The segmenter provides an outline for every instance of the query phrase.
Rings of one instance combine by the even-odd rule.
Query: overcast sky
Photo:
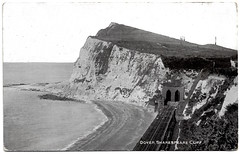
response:
[[[202,44],[214,44],[215,36],[217,37],[217,44],[237,50],[237,15],[235,3],[6,3],[3,7],[3,40],[4,62],[74,62],[78,57],[80,49],[85,42],[88,36],[96,34],[99,30],[108,26],[111,22],[115,22],[131,26],[176,38],[184,36],[187,41]]]

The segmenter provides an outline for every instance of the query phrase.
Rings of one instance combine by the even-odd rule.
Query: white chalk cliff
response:
[[[138,51],[125,48],[117,46],[110,42],[103,41],[95,38],[89,37],[84,45],[81,50],[79,57],[75,63],[72,75],[70,79],[70,85],[69,90],[74,91],[78,98],[84,95],[92,98],[99,99],[119,100],[139,103],[141,104],[149,99],[153,94],[159,86],[159,82],[162,81],[165,76],[165,73],[169,70],[165,68],[165,67],[160,56],[152,54],[146,53],[141,53]]]
[[[152,97],[157,89],[161,90],[161,83],[166,80],[168,74],[175,74],[169,66],[170,64],[178,65],[178,63],[173,63],[166,56],[176,56],[183,57],[196,56],[195,50],[201,50],[201,52],[196,52],[202,56],[219,53],[221,55],[226,52],[221,48],[220,52],[216,52],[214,48],[212,53],[203,46],[201,47],[195,44],[161,35],[145,31],[135,28],[114,23],[111,23],[108,27],[99,31],[96,36],[89,36],[80,51],[79,57],[74,64],[73,72],[69,81],[70,82],[60,83],[52,87],[50,87],[56,91],[64,91],[65,95],[82,99],[88,99],[113,100],[124,101],[130,103],[134,103],[138,105],[142,105]],[[184,69],[178,72],[177,76],[182,79],[183,85],[184,83],[187,92],[190,89],[195,77],[200,72],[192,69]],[[228,51],[228,55],[235,54],[235,51],[225,49]]]

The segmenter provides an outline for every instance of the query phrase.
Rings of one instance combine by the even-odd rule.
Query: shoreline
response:
[[[95,106],[96,110],[96,111],[100,112],[105,116],[106,120],[105,120],[98,125],[94,127],[94,128],[91,132],[90,130],[88,134],[87,132],[84,136],[80,137],[65,147],[59,150],[62,151],[69,151],[69,149],[73,148],[75,145],[76,144],[82,140],[83,140],[92,134],[97,131],[100,131],[98,130],[102,128],[100,127],[102,127],[109,121],[110,117],[109,117],[105,114],[103,110],[105,110],[104,108],[100,107],[96,104],[91,101],[91,102],[97,106]]]
[[[92,103],[96,104],[103,112],[109,119],[100,127],[90,134],[83,138],[77,141],[70,147],[65,151],[72,151],[70,152],[77,151],[131,151],[143,134],[147,129],[155,117],[154,113],[150,113],[138,106],[130,104],[124,102],[112,101],[92,101]]]
[[[36,87],[35,85],[33,86],[29,84],[11,84],[11,86],[5,86],[2,88],[10,88],[14,90],[26,91],[33,92],[38,92],[40,93],[37,97],[41,100],[60,101],[69,101],[77,103],[83,103],[88,104],[86,100],[79,100],[74,98],[70,98],[58,95],[58,94],[47,91],[42,90],[42,86]],[[102,128],[109,120],[110,118],[108,113],[107,115],[107,111],[104,107],[97,103],[90,101],[90,103],[94,105],[93,107],[95,111],[99,113],[104,117],[101,123],[97,125],[91,130],[84,132],[84,135],[77,138],[76,140],[72,141],[62,148],[54,150],[52,151],[65,151],[67,150],[78,141],[87,137]],[[45,94],[41,94],[42,91]],[[43,151],[45,151],[44,149]]]
[[[107,119],[106,121],[102,122],[103,123],[95,127],[95,129],[88,134],[82,138],[77,140],[73,143],[67,148],[66,149],[64,148],[65,151],[72,151],[74,149],[79,149],[83,147],[87,144],[89,139],[93,139],[97,134],[95,133],[100,133],[106,129],[104,128],[106,128],[111,124],[113,119],[113,115],[103,106],[101,104],[94,101],[91,101],[91,103],[95,104],[98,109],[99,107],[99,109]]]
[[[80,99],[75,100],[77,98],[71,98],[74,99],[69,101],[72,101],[90,103],[94,104],[96,112],[100,112],[105,117],[103,121],[93,129],[84,133],[84,135],[79,137],[64,147],[65,148],[57,149],[60,151],[100,151],[104,150],[106,151],[113,150],[118,151],[122,150],[124,151],[128,150],[132,150],[135,145],[142,135],[146,130],[151,123],[154,118],[154,113],[149,113],[142,107],[130,104],[123,102],[114,101],[86,100],[78,100]],[[62,96],[58,94],[50,91],[47,91],[43,88],[44,86],[34,84],[32,85],[24,85],[13,87],[20,90],[25,90],[41,92],[45,92],[52,95]],[[48,97],[45,98],[48,99]]]

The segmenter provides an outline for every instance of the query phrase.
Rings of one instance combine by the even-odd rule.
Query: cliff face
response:
[[[185,86],[186,95],[187,94],[196,77],[204,65],[209,66],[204,58],[206,50],[196,44],[185,42],[184,43],[180,40],[157,34],[152,33],[128,26],[112,23],[110,26],[99,31],[96,36],[92,36],[88,37],[83,47],[81,48],[79,56],[77,60],[74,64],[73,72],[68,83],[62,83],[55,85],[53,89],[59,91],[63,90],[65,95],[87,100],[92,99],[124,101],[130,103],[135,103],[138,105],[144,105],[144,103],[154,96],[155,92],[158,88],[161,92],[161,83],[174,76],[179,78]],[[197,60],[194,56],[195,51],[192,51],[196,45],[198,50],[202,50],[201,54],[204,55]],[[211,53],[219,53],[214,50],[216,49],[211,49]],[[230,56],[236,51],[229,50]],[[197,69],[192,69],[196,64],[199,68]],[[186,57],[185,55],[192,55],[193,58]],[[178,56],[185,58],[176,59]]]
[[[124,48],[116,45],[110,42],[103,41],[95,38],[89,37],[84,45],[81,50],[79,57],[75,63],[72,75],[70,79],[70,86],[66,89],[77,97],[86,96],[96,99],[100,99],[121,100],[125,101],[134,102],[140,104],[148,100],[148,98],[152,96],[159,86],[160,81],[161,81],[165,78],[165,74],[169,71],[164,65],[160,56],[152,54],[145,53],[141,53],[137,51]]]

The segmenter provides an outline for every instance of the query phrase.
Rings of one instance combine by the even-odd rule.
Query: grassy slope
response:
[[[200,108],[195,111],[191,119],[182,121],[180,127],[181,128],[180,139],[178,140],[185,141],[202,141],[202,143],[197,145],[190,145],[192,144],[184,145],[179,145],[178,148],[180,150],[197,150],[195,151],[204,150],[208,151],[211,150],[218,150],[222,151],[231,150],[236,150],[238,141],[238,109],[237,104],[233,104],[227,107],[227,110],[224,116],[220,118],[215,112],[215,109],[220,110],[222,104],[225,98],[224,93],[233,82],[233,78],[229,78],[225,80],[224,84],[220,86],[217,94],[215,98],[208,102]],[[199,120],[201,121],[199,125],[195,125]]]
[[[166,56],[185,57],[202,57],[206,58],[213,57],[230,57],[236,55],[238,51],[211,44],[204,45],[200,45],[177,39],[162,35],[146,31],[131,27],[119,24],[113,23],[108,27],[99,31],[94,37],[105,41],[109,41],[120,46],[130,49],[135,50],[146,53],[151,53],[158,54]]]

